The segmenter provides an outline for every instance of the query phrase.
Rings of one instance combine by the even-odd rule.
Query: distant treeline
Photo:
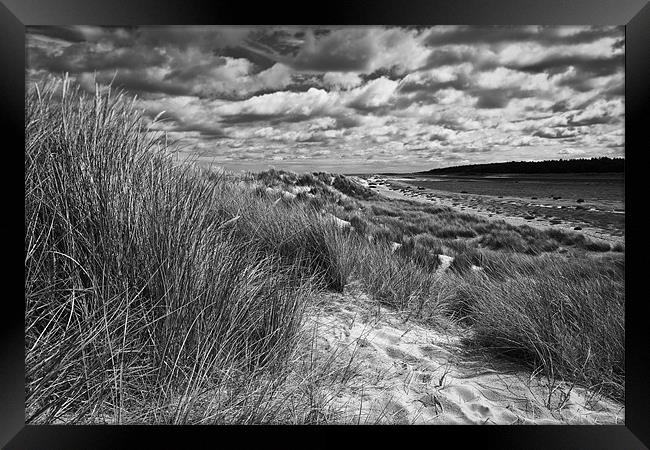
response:
[[[533,161],[515,161],[499,163],[481,164],[458,166],[434,169],[417,173],[424,174],[484,174],[507,173],[523,173],[527,174],[538,173],[591,173],[624,172],[624,158],[615,158],[601,157],[599,158],[563,160]]]

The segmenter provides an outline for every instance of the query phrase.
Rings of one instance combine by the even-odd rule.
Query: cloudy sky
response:
[[[108,27],[75,26],[71,27],[27,27],[28,82],[68,72],[86,90],[93,91],[95,80],[101,84],[112,82],[135,97],[150,120],[162,112],[163,121],[156,126],[181,143],[183,153],[198,156],[198,162],[240,169],[286,168],[299,171],[328,170],[348,173],[382,171],[409,171],[471,163],[624,155],[624,27],[500,27],[454,26],[416,27],[224,27],[220,26]]]

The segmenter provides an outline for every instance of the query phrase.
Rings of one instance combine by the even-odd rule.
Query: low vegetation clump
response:
[[[364,251],[361,256],[363,263],[359,267],[359,276],[371,295],[382,304],[403,310],[413,310],[418,316],[425,310],[437,310],[437,290],[438,280],[434,271],[424,268],[410,257],[403,254],[394,254],[391,248],[385,245],[365,246]]]
[[[554,255],[535,257],[519,255],[507,256],[493,254],[483,260],[485,270],[451,278],[447,282],[452,288],[450,307],[472,329],[471,344],[480,348],[489,348],[501,355],[524,363],[553,379],[573,380],[623,401],[624,395],[624,266],[622,258],[608,260],[592,257],[570,259]],[[480,262],[477,257],[472,262]]]
[[[340,211],[341,218],[355,223],[355,228],[376,239],[391,242],[403,242],[417,235],[425,235],[436,238],[449,247],[453,246],[452,242],[460,239],[472,246],[504,251],[537,255],[543,253],[554,252],[563,246],[581,250],[604,252],[610,251],[610,243],[587,238],[582,234],[554,228],[538,229],[526,225],[516,226],[501,220],[488,220],[471,214],[459,213],[448,207],[428,205],[410,200],[386,200],[378,199],[366,203],[353,211]]]

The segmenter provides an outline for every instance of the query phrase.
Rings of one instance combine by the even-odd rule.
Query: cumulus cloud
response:
[[[575,137],[579,134],[576,129],[570,128],[550,128],[546,127],[533,133],[533,136],[536,136],[549,139],[559,139]]]
[[[399,83],[395,81],[382,77],[367,83],[363,86],[350,91],[350,100],[348,105],[358,109],[371,109],[386,105],[391,99]]]
[[[276,118],[291,121],[305,120],[311,117],[319,115],[335,115],[340,108],[337,95],[318,88],[311,88],[306,92],[293,92],[279,91],[268,94],[256,96],[246,100],[224,104],[215,108],[214,113],[223,120],[230,122],[251,122]]]
[[[624,111],[623,102],[619,100],[608,101],[600,99],[589,105],[584,109],[574,114],[570,114],[568,117],[568,123],[571,125],[583,125],[604,124],[621,122],[623,117]]]

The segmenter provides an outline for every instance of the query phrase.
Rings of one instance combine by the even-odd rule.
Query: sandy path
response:
[[[344,411],[335,421],[346,423],[443,424],[622,424],[624,416],[624,407],[608,400],[590,397],[582,388],[557,385],[552,394],[547,382],[511,367],[498,367],[481,357],[466,355],[461,344],[461,331],[443,330],[437,331],[424,325],[406,322],[395,311],[377,306],[354,283],[344,294],[329,294],[309,313],[307,325],[317,336],[316,350],[319,359],[338,358],[342,365],[350,364],[348,379],[343,388],[331,394],[333,409]]]

